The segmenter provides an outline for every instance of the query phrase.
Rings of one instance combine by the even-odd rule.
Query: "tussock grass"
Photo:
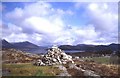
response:
[[[84,60],[94,61],[94,62],[102,64],[109,64],[110,62],[110,57],[93,57],[91,58],[81,58]]]
[[[51,66],[35,66],[30,63],[21,63],[17,64],[3,64],[3,69],[6,69],[10,71],[10,76],[55,76],[55,75],[60,73],[61,72],[57,67]]]

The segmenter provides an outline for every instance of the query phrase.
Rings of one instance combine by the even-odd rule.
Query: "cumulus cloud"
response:
[[[89,21],[88,24],[81,26],[67,26],[63,19],[65,15],[74,15],[74,12],[69,9],[65,10],[61,9],[60,8],[56,9],[49,3],[39,2],[36,3],[33,3],[27,4],[22,8],[20,8],[16,7],[15,9],[10,12],[6,13],[5,16],[6,20],[9,21],[6,25],[7,26],[3,26],[3,38],[9,41],[14,42],[25,41],[29,41],[39,45],[43,45],[62,44],[69,44],[74,45],[82,43],[89,44],[102,44],[114,42],[116,41],[117,23],[116,21],[118,20],[116,12],[112,12],[114,11],[110,8],[113,6],[107,4],[91,3],[87,4],[85,8],[84,8],[86,12],[85,14],[89,17]],[[80,6],[81,5],[83,4],[77,4],[76,6],[78,10]],[[112,37],[111,35],[112,33]]]
[[[115,7],[115,3],[107,3],[109,4],[104,3],[102,4],[92,3],[88,5],[88,10],[90,17],[91,20],[90,23],[94,24],[95,29],[96,31],[101,33],[100,36],[100,38],[104,38],[103,42],[105,40],[107,42],[117,42],[118,40],[117,35],[118,37],[118,15],[117,6],[116,4],[116,8],[113,8],[114,5]]]
[[[34,30],[35,31],[39,33],[48,33],[53,34],[51,33],[55,34],[53,33],[58,31],[58,33],[61,29],[62,30],[63,25],[61,20],[57,18],[52,21],[39,17],[32,17],[25,19],[25,21],[23,22],[23,26],[27,28],[28,29]],[[51,24],[51,22],[52,22],[52,23]],[[49,30],[48,31],[48,29],[49,29]]]
[[[114,13],[108,9],[113,6],[107,5],[106,3],[102,4],[92,3],[90,5],[89,3],[88,10],[91,20],[91,23],[94,23],[96,30],[104,31],[108,30],[106,31],[111,31],[111,32],[117,29],[118,25],[117,27],[118,22],[117,24],[118,17],[117,13]]]
[[[48,44],[52,43],[51,44],[55,42],[56,43],[57,43],[56,40],[60,35],[61,37],[61,33],[60,32],[64,33],[64,29],[65,25],[62,20],[62,15],[64,14],[70,14],[71,16],[72,12],[69,10],[64,11],[60,9],[56,9],[52,8],[50,4],[41,2],[37,2],[39,3],[25,4],[27,5],[23,8],[20,8],[16,7],[13,11],[9,12],[6,15],[5,13],[5,17],[13,24],[8,24],[8,28],[3,30],[3,33],[4,37],[2,37],[8,40],[9,41],[13,41],[11,42],[15,41],[28,40],[38,44],[48,43]],[[9,34],[6,33],[8,32]],[[31,11],[32,9],[32,13]],[[62,13],[63,11],[63,14]],[[9,31],[6,31],[7,30]],[[20,36],[21,35],[23,36]]]
[[[100,33],[96,35],[98,35],[98,38],[92,42],[100,44],[102,43],[106,44],[105,43],[107,44],[114,43],[118,42],[118,7],[117,3],[103,3],[105,2],[97,3],[93,2],[91,3],[85,3],[82,5],[81,3],[77,3],[75,4],[75,8],[77,9],[81,8],[81,7],[85,9],[85,13],[84,11],[86,17],[88,18],[88,23],[93,25],[96,33],[98,33]],[[87,7],[84,6],[88,5],[87,6]]]

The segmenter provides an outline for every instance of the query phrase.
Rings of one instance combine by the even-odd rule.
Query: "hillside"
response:
[[[2,48],[8,49],[12,49],[11,48],[20,50],[33,53],[44,53],[46,49],[46,47],[39,46],[27,41],[21,42],[11,43],[5,40],[0,41],[2,42]]]
[[[0,41],[2,44],[2,48],[15,48],[15,46],[8,42],[9,41],[3,40],[1,41]]]
[[[19,50],[11,49],[3,49],[2,51],[3,55],[2,59],[3,65],[3,75],[6,76],[74,76],[85,77],[91,76],[96,78],[97,77],[108,76],[112,76],[117,78],[118,74],[118,66],[120,65],[114,64],[104,64],[96,62],[97,61],[97,58],[95,59],[96,61],[88,60],[83,60],[82,58],[78,58],[74,57],[72,58],[68,55],[63,52],[62,53],[60,49],[55,49],[54,47],[54,50],[48,50],[48,54],[47,52],[43,57],[43,55],[32,54],[30,53],[24,52]],[[47,62],[53,63],[53,59],[55,60],[56,57],[61,57],[58,61],[64,62],[68,60],[68,62],[64,64],[57,64],[51,65],[47,64]],[[45,56],[46,64],[45,66],[34,65],[34,62],[40,63],[41,62],[36,60],[42,60],[43,58]],[[66,56],[61,56],[60,53],[65,55]],[[70,60],[72,60],[75,62],[70,62]],[[55,55],[57,56],[53,57],[53,55]],[[68,58],[67,60],[65,59]],[[49,59],[51,60],[46,60]],[[59,54],[57,55],[55,54]]]
[[[116,44],[104,45],[89,45],[83,44],[80,44],[76,45],[60,45],[59,48],[61,48],[63,50],[76,50],[87,51],[91,52],[96,51],[105,51],[109,50],[114,51],[119,51],[120,44]]]
[[[10,43],[20,49],[36,49],[40,47],[36,45],[27,41],[23,42],[13,43]],[[23,46],[24,46],[24,47],[23,48]]]
[[[2,62],[5,63],[23,63],[32,62],[37,59],[40,59],[40,56],[36,54],[33,54],[25,52],[19,50],[13,49],[2,49]]]
[[[63,50],[72,50],[70,51],[75,50],[87,52],[104,52],[108,51],[111,52],[115,51],[119,51],[120,44],[116,44],[104,45],[91,45],[83,44],[80,44],[76,45],[59,45],[59,48]],[[47,46],[45,47],[46,46],[42,47],[44,46],[39,46],[27,41],[14,43],[11,43],[5,40],[0,41],[2,42],[2,48],[6,48],[10,49],[11,48],[18,49],[23,51],[27,51],[33,53],[45,53],[48,48]]]

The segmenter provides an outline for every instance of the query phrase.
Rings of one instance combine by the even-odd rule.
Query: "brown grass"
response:
[[[29,63],[22,63],[18,64],[3,64],[3,69],[6,70],[6,69],[10,71],[10,75],[13,76],[41,76],[39,75],[44,76],[54,76],[62,71],[59,70],[59,69],[53,66],[35,66]]]

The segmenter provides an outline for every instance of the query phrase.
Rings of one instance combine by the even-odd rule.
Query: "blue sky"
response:
[[[59,45],[62,44],[62,45],[66,44],[70,45],[83,44],[104,44],[117,43],[118,37],[117,39],[118,33],[118,21],[117,23],[118,17],[118,9],[117,2],[98,2],[100,3],[92,2],[46,2],[4,2],[3,1],[1,10],[2,12],[2,31],[3,39],[5,39],[11,42],[16,42],[29,41],[38,45],[51,45],[55,44]]]

